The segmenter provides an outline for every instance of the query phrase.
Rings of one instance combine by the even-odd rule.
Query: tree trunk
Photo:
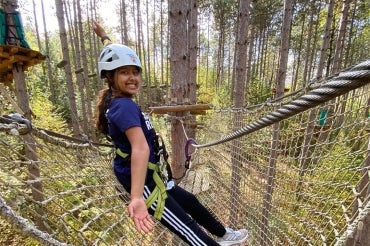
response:
[[[151,102],[153,102],[153,94],[151,88],[152,83],[151,78],[151,65],[152,63],[150,53],[151,52],[150,47],[150,33],[149,22],[150,24],[149,17],[149,1],[147,0],[145,1],[146,7],[146,18],[145,22],[147,23],[146,32],[146,38],[145,42],[146,44],[146,48],[143,48],[144,57],[146,66],[146,86],[147,84],[146,91],[147,105],[150,106]]]
[[[165,46],[163,42],[160,43],[161,56],[161,60],[160,64],[161,68],[161,77],[160,75],[161,80],[161,84],[165,83],[167,89],[166,94],[167,98],[168,96],[168,76],[165,78],[164,72],[168,69],[165,69],[165,64],[168,62],[166,62],[164,54]],[[163,14],[163,1],[161,1],[160,4],[161,8],[160,13],[160,39],[163,40],[164,38],[164,27],[165,29]],[[168,33],[167,31],[166,33]],[[167,72],[166,74],[168,74]]]
[[[63,2],[62,0],[55,0],[56,9],[56,13],[58,21],[59,27],[59,34],[61,42],[62,49],[63,59],[66,63],[64,68],[66,76],[66,80],[68,93],[68,96],[70,108],[71,120],[73,130],[73,134],[76,138],[80,136],[80,128],[78,120],[78,114],[76,102],[75,92],[73,84],[72,72],[71,69],[67,36],[65,25],[64,17]]]
[[[302,79],[303,82],[302,86],[306,86],[307,83],[309,78],[309,72],[311,69],[311,64],[310,58],[312,51],[315,48],[311,48],[312,46],[312,36],[314,24],[314,16],[317,14],[315,10],[315,2],[313,1],[311,2],[310,3],[310,15],[308,23],[308,25],[306,33],[307,33],[305,47],[305,51],[304,66],[303,70]]]
[[[353,60],[352,62],[353,57],[351,56],[350,55],[352,43],[352,40],[354,40],[354,30],[355,22],[356,18],[355,18],[357,10],[358,4],[357,6],[357,1],[354,1],[354,4],[351,17],[350,19],[351,21],[349,29],[348,34],[347,42],[345,50],[344,64],[343,65],[344,67],[348,67],[351,64],[353,64]]]
[[[157,10],[156,7],[157,6],[154,2],[154,9],[152,18],[153,22],[152,31],[153,35],[152,39],[153,55],[153,62],[152,71],[153,71],[151,75],[153,78],[153,83],[156,88],[158,88],[157,70],[158,65],[157,64],[158,59],[157,50],[157,25],[156,18],[157,18],[156,14]],[[155,95],[157,95],[157,92],[155,92]],[[150,42],[149,39],[148,42]]]
[[[45,47],[45,51],[47,55],[48,55],[46,65],[47,63],[48,78],[51,96],[51,101],[55,103],[57,99],[57,97],[55,87],[55,83],[52,71],[53,71],[53,69],[51,65],[50,57],[50,46],[49,37],[47,32],[45,14],[43,1],[41,1],[42,12],[44,31]]]
[[[249,83],[251,78],[251,74],[252,68],[251,69],[252,64],[253,52],[254,46],[255,30],[255,26],[252,26],[250,31],[250,35],[248,39],[249,44],[248,45],[248,55],[246,69],[245,92],[246,92],[245,103],[246,104],[250,103],[249,102],[249,95],[247,94],[249,89]]]
[[[302,21],[301,27],[301,31],[299,39],[299,47],[297,51],[298,54],[297,55],[296,62],[294,62],[295,69],[293,70],[294,76],[292,76],[292,80],[291,87],[290,91],[296,91],[298,85],[297,84],[299,73],[301,66],[301,56],[303,48],[304,33],[306,22],[306,13],[304,12],[301,17],[301,23]]]
[[[187,11],[188,1],[183,1],[169,0],[169,16],[170,38],[170,65],[171,69],[170,73],[171,87],[171,103],[178,104],[183,104],[189,96],[188,83],[187,79],[188,77],[188,53],[187,46],[188,48],[187,39]],[[182,177],[185,170],[183,164],[185,161],[184,152],[184,148],[186,140],[185,134],[184,134],[180,120],[174,119],[171,124],[171,140],[173,163],[172,169],[174,177]],[[181,112],[177,113],[173,113],[172,116],[181,119],[185,114],[185,112]]]
[[[83,83],[83,90],[85,91],[81,92],[86,96],[86,100],[84,102],[81,97],[81,103],[82,105],[86,104],[86,117],[84,121],[87,125],[84,133],[90,136],[95,132],[91,131],[91,127],[93,115],[92,108],[92,103],[91,105],[92,99],[91,90],[88,75],[88,67],[87,54],[84,40],[85,39],[81,38],[82,42],[80,42],[80,52],[82,60],[82,66],[77,68],[81,71],[80,68],[82,69],[82,74],[81,78]],[[77,0],[78,26],[78,32],[80,37],[84,37],[83,27],[82,22],[82,12],[81,7],[80,0]]]
[[[125,0],[121,0],[120,3],[120,17],[121,35],[121,42],[126,45],[128,45],[128,31],[127,20],[126,15],[127,17],[126,9],[126,5]]]
[[[39,167],[37,163],[38,159],[36,147],[36,143],[33,135],[25,135],[23,138],[25,144],[24,149],[26,159],[29,163],[28,168],[28,178],[30,181],[32,196],[35,202],[34,204],[35,210],[39,216],[36,220],[37,227],[41,230],[47,231],[47,229],[44,225],[43,220],[44,210],[41,203],[44,199],[42,184],[40,181],[33,181],[40,179],[40,171]],[[24,117],[31,122],[31,110],[29,104],[28,94],[26,90],[25,73],[24,75],[23,66],[15,64],[13,68],[13,73],[15,84],[17,100],[17,103],[24,113]]]
[[[274,123],[273,126],[273,132],[272,137],[269,167],[266,175],[267,181],[266,190],[263,201],[263,206],[261,220],[261,231],[260,236],[261,238],[260,245],[265,245],[269,241],[265,238],[268,234],[269,223],[269,219],[271,211],[271,203],[274,191],[274,184],[276,169],[276,164],[278,157],[277,149],[279,144],[280,123]],[[290,34],[292,21],[293,11],[293,0],[284,0],[284,10],[281,37],[280,57],[279,62],[279,67],[276,79],[276,97],[278,98],[284,95],[285,84],[287,69],[290,39]]]
[[[83,69],[81,61],[82,56],[80,46],[80,42],[81,38],[80,34],[78,30],[79,23],[80,21],[78,17],[78,7],[77,7],[79,0],[74,0],[72,4],[74,5],[72,10],[68,1],[68,8],[66,14],[68,21],[71,35],[69,35],[70,41],[70,45],[72,52],[72,60],[74,64],[76,82],[77,82],[78,93],[80,101],[81,109],[80,108],[81,114],[82,132],[87,135],[88,129],[88,122],[87,117],[86,102],[83,77],[82,69]],[[69,14],[74,13],[73,20],[72,22],[72,18]],[[69,19],[68,16],[69,15]]]
[[[147,73],[148,69],[147,68],[147,63],[145,59],[145,55],[143,51],[144,43],[142,36],[143,36],[142,31],[142,22],[140,9],[141,7],[140,0],[136,0],[136,22],[135,22],[137,29],[136,37],[137,37],[136,47],[136,51],[141,61],[143,73],[143,85],[148,85],[147,82],[148,82],[147,77],[149,76]],[[138,100],[139,105],[143,106],[146,105],[146,101],[144,101],[144,90],[140,90]]]
[[[338,72],[341,68],[342,58],[344,43],[345,36],[347,24],[349,7],[351,0],[343,0],[342,12],[341,13],[340,24],[338,34],[333,61],[333,65],[331,74],[334,74]]]
[[[189,55],[188,60],[188,70],[189,68],[187,83],[189,98],[188,97],[189,103],[191,106],[197,102],[197,93],[196,95],[197,87],[196,83],[197,77],[197,68],[198,46],[198,0],[189,0],[188,25],[188,51]],[[189,138],[195,138],[196,132],[196,117],[193,115],[189,117],[188,123],[191,123],[186,125],[187,134]]]
[[[317,70],[316,78],[321,80],[323,72],[325,64],[325,61],[327,57],[327,50],[329,46],[330,36],[330,29],[333,17],[334,4],[335,2],[334,0],[330,0],[329,4],[328,5],[328,11],[326,20],[325,29],[323,36],[322,44],[321,49],[321,53],[319,59]]]
[[[234,104],[236,108],[240,108],[244,106],[245,102],[246,69],[247,53],[248,39],[247,35],[248,31],[249,11],[250,0],[239,0],[238,25],[238,30],[236,35],[235,56],[235,64],[234,89]],[[237,224],[237,220],[241,203],[239,194],[240,192],[240,181],[241,177],[240,174],[242,150],[241,145],[241,139],[234,139],[232,145],[231,154],[232,166],[230,202],[230,220],[232,224]],[[243,120],[242,113],[236,113],[233,122],[233,129],[236,130],[242,128]]]
[[[317,114],[317,108],[312,108],[309,113],[307,126],[306,131],[304,136],[303,145],[301,149],[300,158],[300,164],[299,179],[302,180],[305,174],[305,170],[307,167],[308,160],[310,152],[309,149],[309,144],[313,136],[314,130],[313,130],[316,123],[315,119]],[[330,28],[332,20],[333,14],[334,5],[334,1],[330,0],[328,7],[328,11],[325,29],[324,31],[323,38],[317,71],[316,78],[321,80],[325,61],[327,57],[327,49],[329,41]],[[301,183],[298,183],[297,191],[301,190]],[[297,197],[298,201],[301,197]]]

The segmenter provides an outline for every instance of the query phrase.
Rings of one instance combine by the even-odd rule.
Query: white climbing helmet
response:
[[[141,72],[141,68],[142,69],[140,60],[136,53],[130,48],[124,45],[120,44],[112,44],[105,46],[99,57],[98,64],[98,70],[100,78],[104,78],[103,71],[110,71],[120,67],[125,66],[133,65],[138,67]]]

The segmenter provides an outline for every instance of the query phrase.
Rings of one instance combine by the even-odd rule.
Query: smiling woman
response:
[[[100,77],[106,79],[108,87],[100,91],[98,100],[97,109],[98,120],[96,124],[97,128],[113,142],[116,149],[116,155],[113,162],[113,170],[118,180],[130,195],[130,200],[127,207],[130,216],[139,232],[148,232],[152,230],[154,222],[150,216],[151,214],[170,230],[190,245],[230,245],[244,242],[248,236],[247,229],[235,230],[224,227],[222,223],[199,201],[195,195],[176,185],[170,174],[171,170],[168,164],[164,144],[160,145],[160,139],[155,130],[149,116],[143,113],[138,105],[133,101],[133,97],[137,94],[141,81],[141,63],[136,53],[130,48],[124,45],[107,42],[98,60],[98,68]],[[93,22],[94,30],[104,43],[108,38],[105,31],[98,22]],[[210,232],[213,236],[208,235],[206,231]]]

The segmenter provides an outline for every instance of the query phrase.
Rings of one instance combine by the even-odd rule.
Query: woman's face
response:
[[[115,71],[114,76],[115,86],[119,93],[123,95],[123,96],[132,97],[137,94],[138,91],[141,83],[141,73],[137,67],[135,66],[122,66],[124,67],[117,68]]]

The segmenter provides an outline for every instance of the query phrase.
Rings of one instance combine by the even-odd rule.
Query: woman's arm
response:
[[[143,196],[145,182],[148,165],[149,158],[149,154],[150,150],[143,132],[141,128],[137,126],[127,129],[125,133],[131,145],[131,193],[131,200],[128,206],[129,213],[131,217],[134,221],[135,225],[139,231],[144,230],[142,231],[147,232],[151,230],[153,226],[153,222],[148,212]]]
[[[131,145],[132,152],[131,153],[131,173],[132,179],[131,198],[142,198],[147,169],[148,165],[149,155],[149,147],[143,132],[141,128],[137,126],[128,129],[125,133]]]
[[[108,45],[112,43],[110,39],[107,35],[107,34],[104,29],[97,21],[93,20],[93,29],[94,31],[101,40],[104,46]]]

